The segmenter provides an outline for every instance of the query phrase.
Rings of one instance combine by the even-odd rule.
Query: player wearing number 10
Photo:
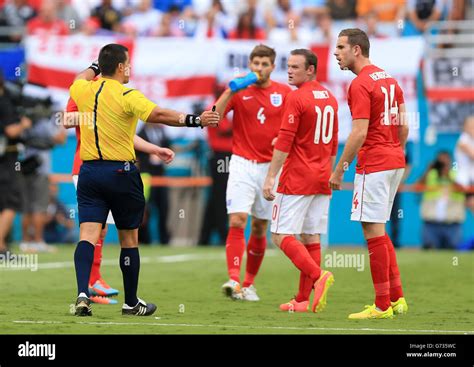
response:
[[[281,305],[280,309],[284,311],[306,312],[309,308],[309,298],[314,288],[314,296],[311,310],[318,313],[325,307],[327,291],[334,281],[333,275],[329,272],[321,269],[320,234],[327,233],[329,204],[331,193],[328,183],[338,146],[338,106],[335,97],[324,87],[316,81],[317,56],[308,49],[297,49],[292,51],[288,61],[288,75],[289,83],[299,88],[288,94],[285,104],[280,131],[263,189],[265,198],[270,201],[274,199],[271,226],[272,240],[288,257],[301,272],[298,294],[289,302]],[[284,162],[279,182],[276,197],[273,192],[276,177]],[[301,235],[301,242],[296,239],[296,235]]]
[[[401,281],[394,248],[389,236],[385,233],[385,222],[389,220],[395,196],[404,172],[405,164],[404,150],[408,134],[403,93],[396,80],[383,70],[370,62],[369,57],[370,44],[367,35],[359,29],[344,29],[338,36],[335,54],[341,69],[351,71],[358,76],[351,83],[348,93],[348,101],[353,121],[352,129],[339,162],[330,178],[330,187],[336,190],[340,189],[345,166],[349,165],[358,153],[352,203],[351,220],[361,222],[365,239],[367,240],[372,278],[375,290],[375,304],[366,307],[362,312],[349,315],[349,319],[374,319],[391,318],[395,314],[405,313],[408,307],[403,296]]]

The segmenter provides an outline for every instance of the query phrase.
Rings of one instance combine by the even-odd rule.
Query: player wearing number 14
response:
[[[408,133],[403,93],[396,80],[385,71],[371,63],[369,59],[370,44],[367,35],[359,29],[344,29],[338,36],[335,55],[341,69],[351,71],[358,76],[351,83],[348,93],[348,102],[353,119],[352,130],[340,159],[329,181],[332,189],[340,189],[345,166],[350,164],[357,153],[357,161],[351,220],[361,222],[364,235],[368,245],[371,272],[375,293],[375,303],[367,307],[361,312],[349,315],[349,319],[376,319],[391,318],[395,314],[407,313],[408,308],[403,293],[399,270],[393,245],[385,230],[385,222],[389,220],[395,195],[404,174],[405,162],[404,150]]]

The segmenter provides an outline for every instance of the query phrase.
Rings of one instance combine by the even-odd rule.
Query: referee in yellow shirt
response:
[[[123,86],[129,81],[131,65],[127,47],[116,44],[108,44],[101,49],[98,62],[79,74],[70,88],[70,95],[77,105],[81,118],[80,125],[81,139],[80,156],[83,161],[79,174],[77,194],[80,228],[80,239],[74,255],[78,292],[75,310],[76,316],[92,316],[88,290],[89,277],[93,261],[94,245],[98,241],[101,230],[106,221],[109,209],[112,213],[118,230],[121,248],[120,265],[123,275],[125,302],[122,308],[122,315],[148,316],[155,312],[156,305],[140,300],[137,295],[140,261],[138,246],[138,229],[143,217],[145,203],[142,183],[139,172],[135,165],[135,154],[133,140],[138,119],[151,123],[161,123],[172,126],[202,127],[207,126],[216,126],[219,121],[219,113],[207,110],[200,116],[181,113],[173,110],[160,108],[137,90]],[[91,80],[101,73],[103,75],[96,80]]]

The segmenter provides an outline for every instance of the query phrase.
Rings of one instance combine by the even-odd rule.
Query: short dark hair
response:
[[[348,43],[352,46],[358,45],[361,49],[363,57],[369,57],[370,42],[366,33],[360,29],[356,28],[352,28],[348,29],[345,29],[340,32],[338,37],[348,36]]]
[[[252,61],[254,57],[269,57],[272,64],[274,64],[276,56],[276,53],[274,49],[262,44],[260,44],[253,48],[248,60]]]
[[[125,46],[117,44],[108,44],[101,49],[99,55],[99,65],[102,75],[111,76],[114,74],[120,62],[124,64],[127,58],[126,53],[129,50]]]
[[[318,61],[317,58],[316,54],[314,54],[311,50],[307,49],[295,49],[290,52],[291,55],[300,55],[305,57],[305,66],[306,70],[308,69],[310,65],[313,65],[315,70],[314,72],[316,75]]]

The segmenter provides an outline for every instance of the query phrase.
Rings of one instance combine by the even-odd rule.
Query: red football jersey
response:
[[[312,81],[303,84],[300,88],[290,93],[286,98],[281,127],[275,149],[286,151],[283,147],[289,141],[289,154],[284,164],[278,185],[277,192],[290,195],[299,195],[332,194],[328,184],[332,169],[331,157],[337,155],[338,141],[338,104],[334,96],[324,87],[316,81]]]
[[[76,125],[75,131],[76,129],[76,138],[77,142],[76,149],[74,157],[72,172],[72,175],[79,175],[80,168],[82,164],[82,160],[80,158],[80,127]],[[76,104],[72,98],[69,98],[68,103],[66,108],[66,112],[77,112],[78,108]]]
[[[233,109],[233,153],[246,159],[262,163],[271,161],[273,151],[272,140],[278,135],[285,97],[291,90],[290,86],[272,81],[270,86],[266,88],[260,88],[253,85],[235,94],[228,103],[225,113],[226,114]]]
[[[366,65],[351,83],[348,93],[348,102],[353,119],[369,119],[369,125],[366,139],[358,154],[356,170],[357,173],[370,173],[401,168],[405,168],[405,156],[398,137],[398,121],[399,123],[398,107],[404,103],[403,93],[396,80],[383,70],[374,65]]]

